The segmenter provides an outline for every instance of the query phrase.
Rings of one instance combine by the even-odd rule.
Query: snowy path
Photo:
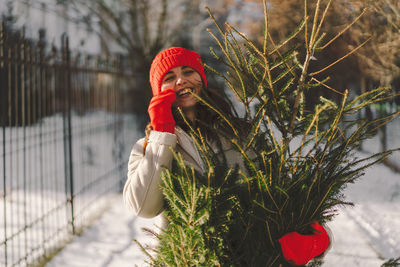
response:
[[[348,212],[344,210],[331,222],[328,224],[330,229],[333,234],[333,242],[331,247],[325,257],[324,267],[328,267],[347,266],[351,267],[355,266],[366,267],[379,267],[384,261],[380,259],[378,254],[372,247],[369,240],[362,230],[359,228],[358,224],[349,217]]]
[[[145,266],[144,261],[146,257],[132,239],[136,238],[144,242],[151,239],[151,238],[142,232],[140,228],[153,224],[159,218],[151,219],[143,219],[132,215],[123,204],[121,195],[117,195],[110,200],[110,209],[102,215],[100,219],[90,227],[84,231],[82,235],[78,236],[48,263],[45,267],[106,267]]]

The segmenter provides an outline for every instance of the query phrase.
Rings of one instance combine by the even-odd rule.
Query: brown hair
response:
[[[148,140],[150,133],[153,129],[152,124],[151,126],[151,122],[150,122],[146,125],[145,130],[145,139],[143,147],[143,155],[145,155],[145,151],[148,143]]]
[[[226,132],[227,127],[223,127],[223,124],[219,123],[220,121],[220,117],[217,112],[214,111],[201,102],[199,101],[196,105],[196,121],[194,122],[194,126],[199,129],[202,134],[208,139],[213,139],[217,138],[216,134],[214,130],[217,129]],[[240,127],[238,117],[235,111],[231,102],[229,102],[227,96],[223,93],[211,88],[203,88],[200,95],[208,103],[214,107],[215,107],[232,121],[233,125],[238,127],[238,129],[245,129],[242,127]],[[179,113],[176,108],[173,108],[173,113],[174,119],[177,125],[187,132],[189,131],[189,127],[183,119]],[[145,140],[143,150],[143,156],[147,146],[150,133],[153,129],[150,122],[145,129]]]

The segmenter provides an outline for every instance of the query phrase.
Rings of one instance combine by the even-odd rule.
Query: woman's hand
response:
[[[153,129],[153,130],[157,131],[164,132],[174,133],[175,122],[173,118],[171,107],[172,107],[172,103],[176,100],[176,92],[172,89],[167,89],[162,91],[157,95],[152,98],[149,105],[148,111]]]
[[[282,237],[279,240],[284,258],[288,261],[297,265],[303,265],[307,264],[310,260],[317,256],[321,255],[329,246],[330,241],[327,233],[325,229],[317,221],[310,226],[313,228],[313,234],[309,235],[302,235],[296,232],[287,233]]]

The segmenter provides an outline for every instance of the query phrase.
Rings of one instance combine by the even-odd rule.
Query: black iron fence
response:
[[[119,112],[119,105],[128,81],[128,76],[122,73],[118,56],[111,58],[93,57],[71,52],[68,46],[68,37],[63,35],[61,49],[47,45],[42,37],[35,41],[26,39],[22,31],[11,31],[2,23],[0,33],[0,199],[0,266],[27,266],[44,260],[83,228],[104,206],[108,194],[120,191],[126,175],[126,160],[124,140],[125,117]]]

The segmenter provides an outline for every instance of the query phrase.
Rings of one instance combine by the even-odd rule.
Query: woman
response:
[[[173,156],[171,147],[181,154],[187,163],[200,172],[204,172],[204,164],[191,138],[186,132],[186,124],[174,110],[179,106],[183,112],[187,120],[201,129],[210,141],[215,137],[205,123],[215,121],[215,114],[210,112],[202,105],[198,103],[197,99],[191,92],[200,95],[204,95],[214,99],[221,106],[225,113],[231,113],[228,103],[215,92],[207,88],[207,82],[200,56],[196,53],[179,47],[173,47],[159,53],[153,61],[150,71],[150,81],[154,97],[151,101],[148,109],[151,121],[151,125],[147,127],[146,137],[138,141],[133,147],[128,164],[128,179],[124,188],[124,201],[138,216],[149,218],[156,216],[163,211],[163,197],[160,187],[160,175],[163,167],[171,167]],[[227,142],[223,142],[224,152],[228,162],[233,164],[239,161],[240,157]]]
[[[218,117],[200,104],[192,93],[213,99],[226,114],[233,115],[228,102],[215,92],[207,88],[207,82],[200,56],[196,52],[177,47],[171,47],[161,52],[154,58],[150,70],[150,80],[153,96],[148,109],[152,126],[147,128],[146,138],[141,139],[133,146],[128,165],[128,177],[123,192],[125,204],[139,216],[149,218],[156,216],[163,211],[163,196],[160,186],[160,175],[164,167],[171,168],[173,157],[172,148],[183,156],[185,162],[200,172],[204,172],[204,163],[190,136],[185,131],[186,125],[174,111],[177,107],[181,108],[187,120],[204,134],[214,150],[218,150],[216,144],[218,140],[228,164],[237,164],[242,167],[239,153],[235,151],[229,142],[213,133],[204,122],[214,122]],[[297,233],[289,233],[280,239],[283,254],[285,258],[298,264],[309,260],[325,251],[329,243],[329,239],[324,228],[317,223],[312,226],[315,230],[314,234],[305,236]],[[213,127],[220,127],[216,123]]]

